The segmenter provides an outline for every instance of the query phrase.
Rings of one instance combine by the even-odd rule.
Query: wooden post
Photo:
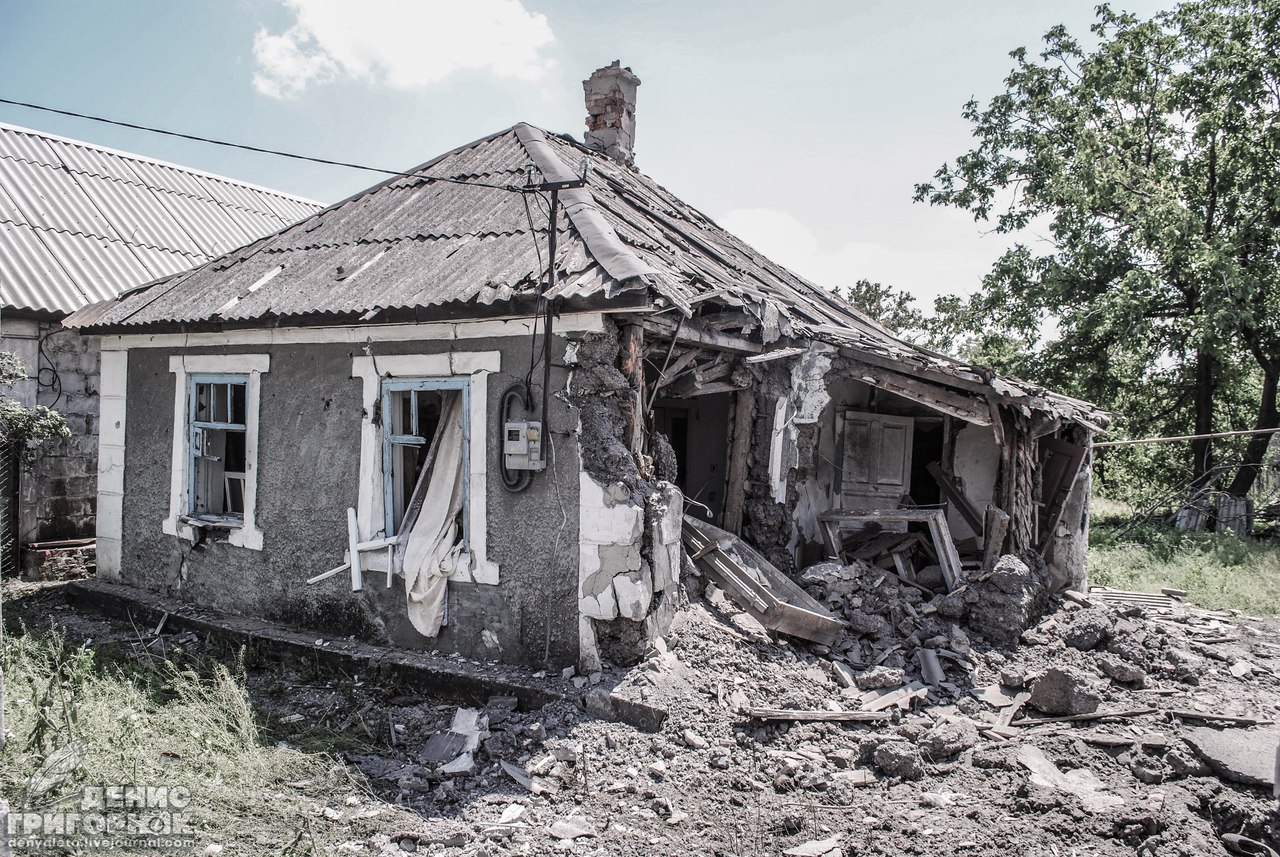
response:
[[[622,345],[621,370],[630,383],[632,390],[632,398],[628,412],[627,439],[629,448],[633,455],[638,456],[643,452],[643,429],[645,420],[644,407],[645,398],[644,393],[645,384],[643,362],[643,328],[638,324],[629,324],[622,327]]]
[[[731,533],[740,534],[744,505],[746,481],[755,404],[755,392],[753,386],[738,391],[735,395],[733,427],[727,477],[727,492],[725,502],[723,528]]]

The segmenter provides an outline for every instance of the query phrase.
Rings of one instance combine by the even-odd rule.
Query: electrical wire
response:
[[[409,171],[392,170],[350,162],[341,161],[232,142],[71,111],[0,97],[0,103],[121,127],[219,146],[320,164],[378,173],[395,177],[412,177],[426,180],[496,189],[512,192],[527,192],[521,185],[503,185]]]

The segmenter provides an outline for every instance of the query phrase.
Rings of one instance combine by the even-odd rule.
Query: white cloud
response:
[[[416,89],[438,83],[458,71],[477,70],[501,77],[528,80],[542,79],[554,65],[541,51],[556,41],[545,16],[529,12],[519,0],[364,0],[282,0],[296,16],[296,22],[282,33],[274,34],[259,28],[253,42],[257,68],[253,82],[257,91],[274,98],[294,98],[311,85],[342,77],[386,85],[398,89]]]
[[[921,241],[905,248],[878,243],[852,241],[836,248],[824,249],[812,230],[788,212],[771,209],[741,209],[728,212],[716,219],[720,225],[744,240],[773,260],[827,289],[851,284],[860,279],[877,281],[906,291],[915,297],[917,308],[931,312],[935,297],[944,294],[974,292],[1005,245],[999,242],[971,241],[951,252],[932,251]],[[913,233],[906,240],[915,241]]]

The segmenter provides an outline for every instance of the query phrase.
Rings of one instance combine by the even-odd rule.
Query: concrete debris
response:
[[[591,819],[584,816],[570,816],[556,819],[548,828],[551,835],[560,840],[572,840],[585,837],[597,837],[598,833]]]
[[[1023,745],[1018,752],[1018,761],[1031,772],[1030,783],[1041,788],[1070,793],[1076,796],[1086,811],[1097,813],[1123,804],[1124,800],[1118,796],[1108,793],[1104,784],[1092,771],[1086,768],[1074,768],[1064,773],[1048,758],[1041,749],[1033,745]]]
[[[1146,672],[1138,665],[1113,654],[1100,654],[1096,661],[1098,668],[1107,676],[1120,683],[1139,686],[1146,680]]]
[[[979,733],[973,722],[965,718],[951,718],[942,719],[927,731],[919,740],[919,745],[923,755],[933,761],[950,758],[976,745],[979,740]]]
[[[882,667],[877,666],[856,676],[855,682],[858,689],[865,690],[895,688],[904,684],[905,676],[901,669]]]
[[[1280,731],[1267,720],[1280,712],[1280,649],[1270,623],[1192,608],[1073,603],[1009,632],[1033,642],[1002,647],[971,617],[983,614],[977,593],[994,588],[1006,596],[1002,616],[1032,616],[1034,565],[1018,560],[985,578],[978,572],[949,597],[930,596],[877,567],[826,563],[799,576],[838,615],[862,615],[860,628],[888,628],[885,638],[849,630],[829,645],[741,632],[736,602],[708,605],[699,578],[680,586],[669,626],[639,644],[645,658],[632,668],[605,661],[561,674],[562,663],[546,665],[542,678],[524,677],[567,697],[533,704],[519,682],[504,691],[492,664],[473,665],[493,695],[483,707],[463,708],[400,688],[386,696],[362,670],[360,683],[299,680],[286,693],[253,691],[283,735],[315,726],[370,723],[376,747],[343,754],[373,788],[356,806],[331,800],[313,811],[326,827],[342,828],[363,812],[411,813],[414,820],[371,838],[369,853],[391,855],[404,841],[418,852],[497,857],[551,853],[774,853],[811,846],[809,853],[995,853],[1006,842],[1033,842],[1044,853],[1143,853],[1181,855],[1219,853],[1224,830],[1261,842],[1274,841],[1277,822],[1269,789]],[[655,714],[644,730],[615,721],[621,706]],[[925,674],[932,652],[943,675]],[[250,682],[277,682],[272,669]],[[138,636],[125,622],[120,639]]]
[[[1093,688],[1087,676],[1080,670],[1068,667],[1051,667],[1034,682],[1028,704],[1043,713],[1051,715],[1075,715],[1088,714],[1097,710],[1101,702],[1101,697]]]
[[[920,748],[904,740],[894,740],[883,743],[876,747],[873,753],[873,760],[876,768],[887,775],[907,779],[916,779],[923,775],[924,766]]]
[[[999,646],[1015,646],[1023,630],[1031,626],[1049,608],[1050,576],[1047,567],[1038,557],[1029,557],[1027,561],[1013,556],[1003,556],[997,562],[991,573],[971,581],[967,586],[975,598],[969,605],[967,618],[968,626],[981,634],[992,643]]]
[[[1280,743],[1280,732],[1273,730],[1251,729],[1233,729],[1218,730],[1206,727],[1188,729],[1183,738],[1220,778],[1245,785],[1272,788],[1275,784],[1275,764]]]
[[[1097,608],[1092,608],[1079,611],[1072,615],[1066,626],[1063,639],[1067,646],[1083,651],[1091,650],[1099,646],[1109,635],[1114,624],[1114,619],[1107,611]]]
[[[841,846],[842,837],[837,834],[822,840],[811,840],[783,851],[787,857],[842,857],[844,852]]]

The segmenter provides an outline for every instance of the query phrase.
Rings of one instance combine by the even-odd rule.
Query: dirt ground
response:
[[[313,673],[297,666],[266,661],[247,665],[250,694],[274,740],[338,754],[366,777],[374,794],[421,816],[410,829],[389,829],[367,840],[323,843],[329,853],[480,855],[841,855],[864,854],[1063,855],[1108,854],[1205,855],[1232,853],[1223,837],[1235,834],[1280,849],[1271,787],[1266,784],[1279,738],[1268,723],[1280,709],[1280,646],[1274,621],[1186,608],[1062,603],[1010,648],[991,647],[977,630],[939,619],[941,636],[906,622],[889,629],[867,621],[831,648],[772,637],[714,588],[694,578],[671,631],[637,667],[604,676],[597,687],[665,708],[670,716],[656,735],[597,719],[568,701],[524,712],[502,697],[471,711],[400,688],[375,687],[354,676]],[[10,584],[6,596],[7,625],[56,623],[75,641],[138,640],[138,629],[70,609],[57,585]],[[749,715],[752,708],[858,712],[913,680],[916,697],[883,708],[888,718],[877,722],[769,722]],[[811,593],[894,623],[870,570],[853,568],[840,588],[811,578]],[[941,651],[944,676],[931,687],[922,680],[916,649]],[[202,647],[192,635],[162,636],[160,646]],[[1077,721],[1028,723],[1068,712],[1084,716]],[[912,614],[933,615],[929,602],[920,597]],[[353,808],[317,807],[330,820]]]

